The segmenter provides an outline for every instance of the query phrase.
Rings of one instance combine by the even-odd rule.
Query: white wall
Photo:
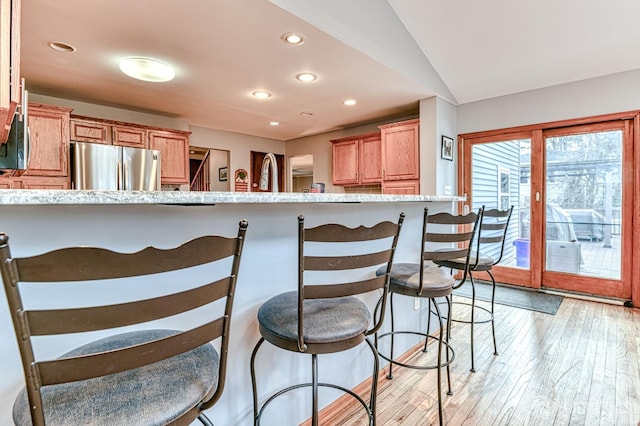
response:
[[[29,93],[29,101],[33,102],[72,108],[72,114],[118,121],[150,126],[160,127],[179,130],[189,130],[188,122],[176,118],[148,113],[144,113],[118,108],[109,107],[100,105],[42,95],[35,93]]]
[[[228,173],[228,177],[226,181],[219,181],[219,169],[223,167],[229,167],[229,158],[230,154],[228,150],[210,149],[209,165],[210,175],[210,191],[230,191],[232,187],[231,184],[233,180],[232,174]]]
[[[458,106],[458,118],[457,129],[460,134],[479,131],[490,130],[575,118],[628,111],[640,108],[640,69],[622,73],[575,82],[462,105]]]

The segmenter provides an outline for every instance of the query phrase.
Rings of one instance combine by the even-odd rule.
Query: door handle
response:
[[[541,201],[540,200],[540,192],[536,192],[536,196],[535,197],[537,202]]]

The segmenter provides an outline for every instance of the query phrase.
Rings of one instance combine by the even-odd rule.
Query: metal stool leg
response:
[[[264,342],[265,340],[264,338],[260,338],[253,351],[251,357],[250,361],[251,375],[252,386],[253,398],[254,422],[254,426],[256,426],[259,424],[258,409],[258,399],[256,379],[255,368],[255,358],[259,348]]]
[[[491,321],[493,338],[494,348],[494,355],[498,355],[495,329],[494,306],[495,302],[495,298],[496,284],[495,279],[491,272],[492,271],[487,271],[492,280],[492,287],[491,310]]]
[[[438,400],[439,423],[441,426],[444,424],[443,419],[442,394],[441,389],[441,380],[442,382],[441,373],[442,358],[443,334],[443,326],[441,313],[437,303],[434,303],[435,307],[438,317],[440,328],[439,334],[438,349],[437,374]]]
[[[430,298],[426,300],[428,300],[427,319],[427,329],[426,333],[429,334],[430,329],[431,315],[431,305],[432,299]],[[423,352],[427,352],[427,350],[428,338],[425,338],[425,343],[423,348]],[[433,302],[435,303],[435,299]]]
[[[448,349],[449,345],[450,337],[451,323],[452,295],[444,297],[446,298],[448,311],[447,320],[446,340],[447,346],[446,355],[448,388],[447,394],[452,395],[453,393],[451,387],[450,362],[451,364],[450,358],[450,354]]]
[[[316,354],[312,354],[312,426],[318,426],[318,375],[317,356]]]
[[[372,378],[372,382],[370,400],[369,408],[370,426],[375,426],[376,422],[376,412],[377,390],[378,379],[379,369],[379,360],[377,351],[368,338],[365,340],[372,351],[373,355],[374,362],[374,366]]]
[[[394,299],[394,295],[392,292],[389,297],[390,297],[391,322],[391,338],[390,355],[390,359],[394,359],[393,355],[394,347],[394,330],[395,332],[394,323],[394,305],[393,301]],[[392,371],[393,365],[392,361],[389,364],[389,372],[387,376],[388,379],[392,379],[393,377]]]
[[[475,368],[474,359],[474,335],[475,313],[475,303],[476,299],[475,294],[475,286],[473,277],[470,271],[469,273],[472,291],[471,317],[470,324],[470,331],[471,353],[471,367],[470,372],[476,372]]]

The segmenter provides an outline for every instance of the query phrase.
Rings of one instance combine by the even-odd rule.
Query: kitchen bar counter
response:
[[[367,194],[317,193],[221,192],[159,191],[105,191],[51,190],[0,190],[0,205],[71,204],[81,205],[86,204],[165,204],[188,205],[209,205],[227,203],[245,203],[249,204],[264,203],[355,203],[363,202],[372,203],[403,202],[438,201],[464,201],[464,197],[444,196],[417,195]]]
[[[231,329],[227,383],[221,399],[206,413],[217,425],[252,425],[252,404],[249,362],[251,351],[259,338],[256,314],[260,305],[273,295],[297,289],[297,216],[303,214],[309,227],[332,221],[352,227],[362,224],[368,226],[383,220],[396,221],[401,211],[407,215],[398,243],[395,262],[419,262],[423,208],[428,207],[431,212],[456,210],[461,197],[301,193],[229,193],[74,191],[0,190],[0,231],[9,235],[12,254],[17,257],[42,253],[58,247],[76,245],[94,245],[122,252],[138,251],[148,245],[164,248],[173,247],[189,239],[205,234],[235,235],[239,220],[246,219],[249,223],[239,275]],[[265,345],[255,366],[259,372],[258,391],[263,397],[293,382],[307,381],[310,376],[311,361],[309,356],[272,349]],[[22,370],[6,302],[0,301],[0,408],[0,424],[11,424],[11,409],[15,396],[23,385]],[[320,380],[354,388],[371,374],[371,357],[364,345],[351,350],[319,359]],[[293,395],[271,404],[263,419],[262,425],[296,425],[310,416],[310,389],[300,389]],[[397,312],[404,312],[396,318],[398,327],[406,327],[410,324],[426,324],[426,305],[415,311],[413,298],[397,298]],[[58,286],[38,286],[39,296],[46,300],[57,297]],[[320,394],[320,405],[326,405],[342,395],[335,392],[322,390]],[[398,353],[416,344],[408,338],[396,340]],[[55,357],[59,355],[58,349],[43,345],[42,352]],[[80,344],[84,336],[69,336],[70,343]],[[368,295],[364,299],[370,306],[376,301],[376,295]],[[387,320],[382,328],[388,330],[391,324]],[[81,304],[82,295],[73,295]],[[153,282],[154,286],[166,285]]]

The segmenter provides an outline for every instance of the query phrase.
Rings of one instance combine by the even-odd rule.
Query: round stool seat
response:
[[[423,284],[422,293],[418,294],[420,283],[420,265],[411,263],[400,263],[392,265],[390,277],[390,292],[415,297],[431,298],[445,296],[451,293],[456,280],[451,275],[447,269],[441,268],[430,262],[425,262],[425,267],[423,273]],[[383,275],[386,271],[381,267],[376,273],[378,275]]]
[[[489,256],[485,255],[481,252],[479,256],[476,252],[472,252],[470,256],[469,264],[472,271],[485,271],[491,269],[495,263],[495,259]],[[462,258],[443,261],[436,261],[437,264],[441,266],[446,268],[450,268],[460,270],[464,269],[466,264],[466,259]]]
[[[88,380],[43,387],[42,391],[44,411],[47,424],[58,425],[138,425],[167,424],[178,418],[217,387],[219,358],[217,352],[211,344],[205,344],[183,354],[139,368]],[[63,356],[76,356],[101,352],[143,343],[176,334],[174,330],[146,330],[115,335],[92,342],[74,349]],[[16,426],[32,425],[26,392],[24,388],[18,395],[13,408],[13,416]]]
[[[305,299],[304,304],[304,339],[308,353],[330,353],[344,350],[357,345],[364,341],[366,332],[371,320],[371,313],[365,304],[359,299],[352,296],[326,299]],[[261,334],[270,343],[288,350],[299,351],[298,344],[298,291],[293,291],[280,294],[271,298],[260,307],[257,316]]]

